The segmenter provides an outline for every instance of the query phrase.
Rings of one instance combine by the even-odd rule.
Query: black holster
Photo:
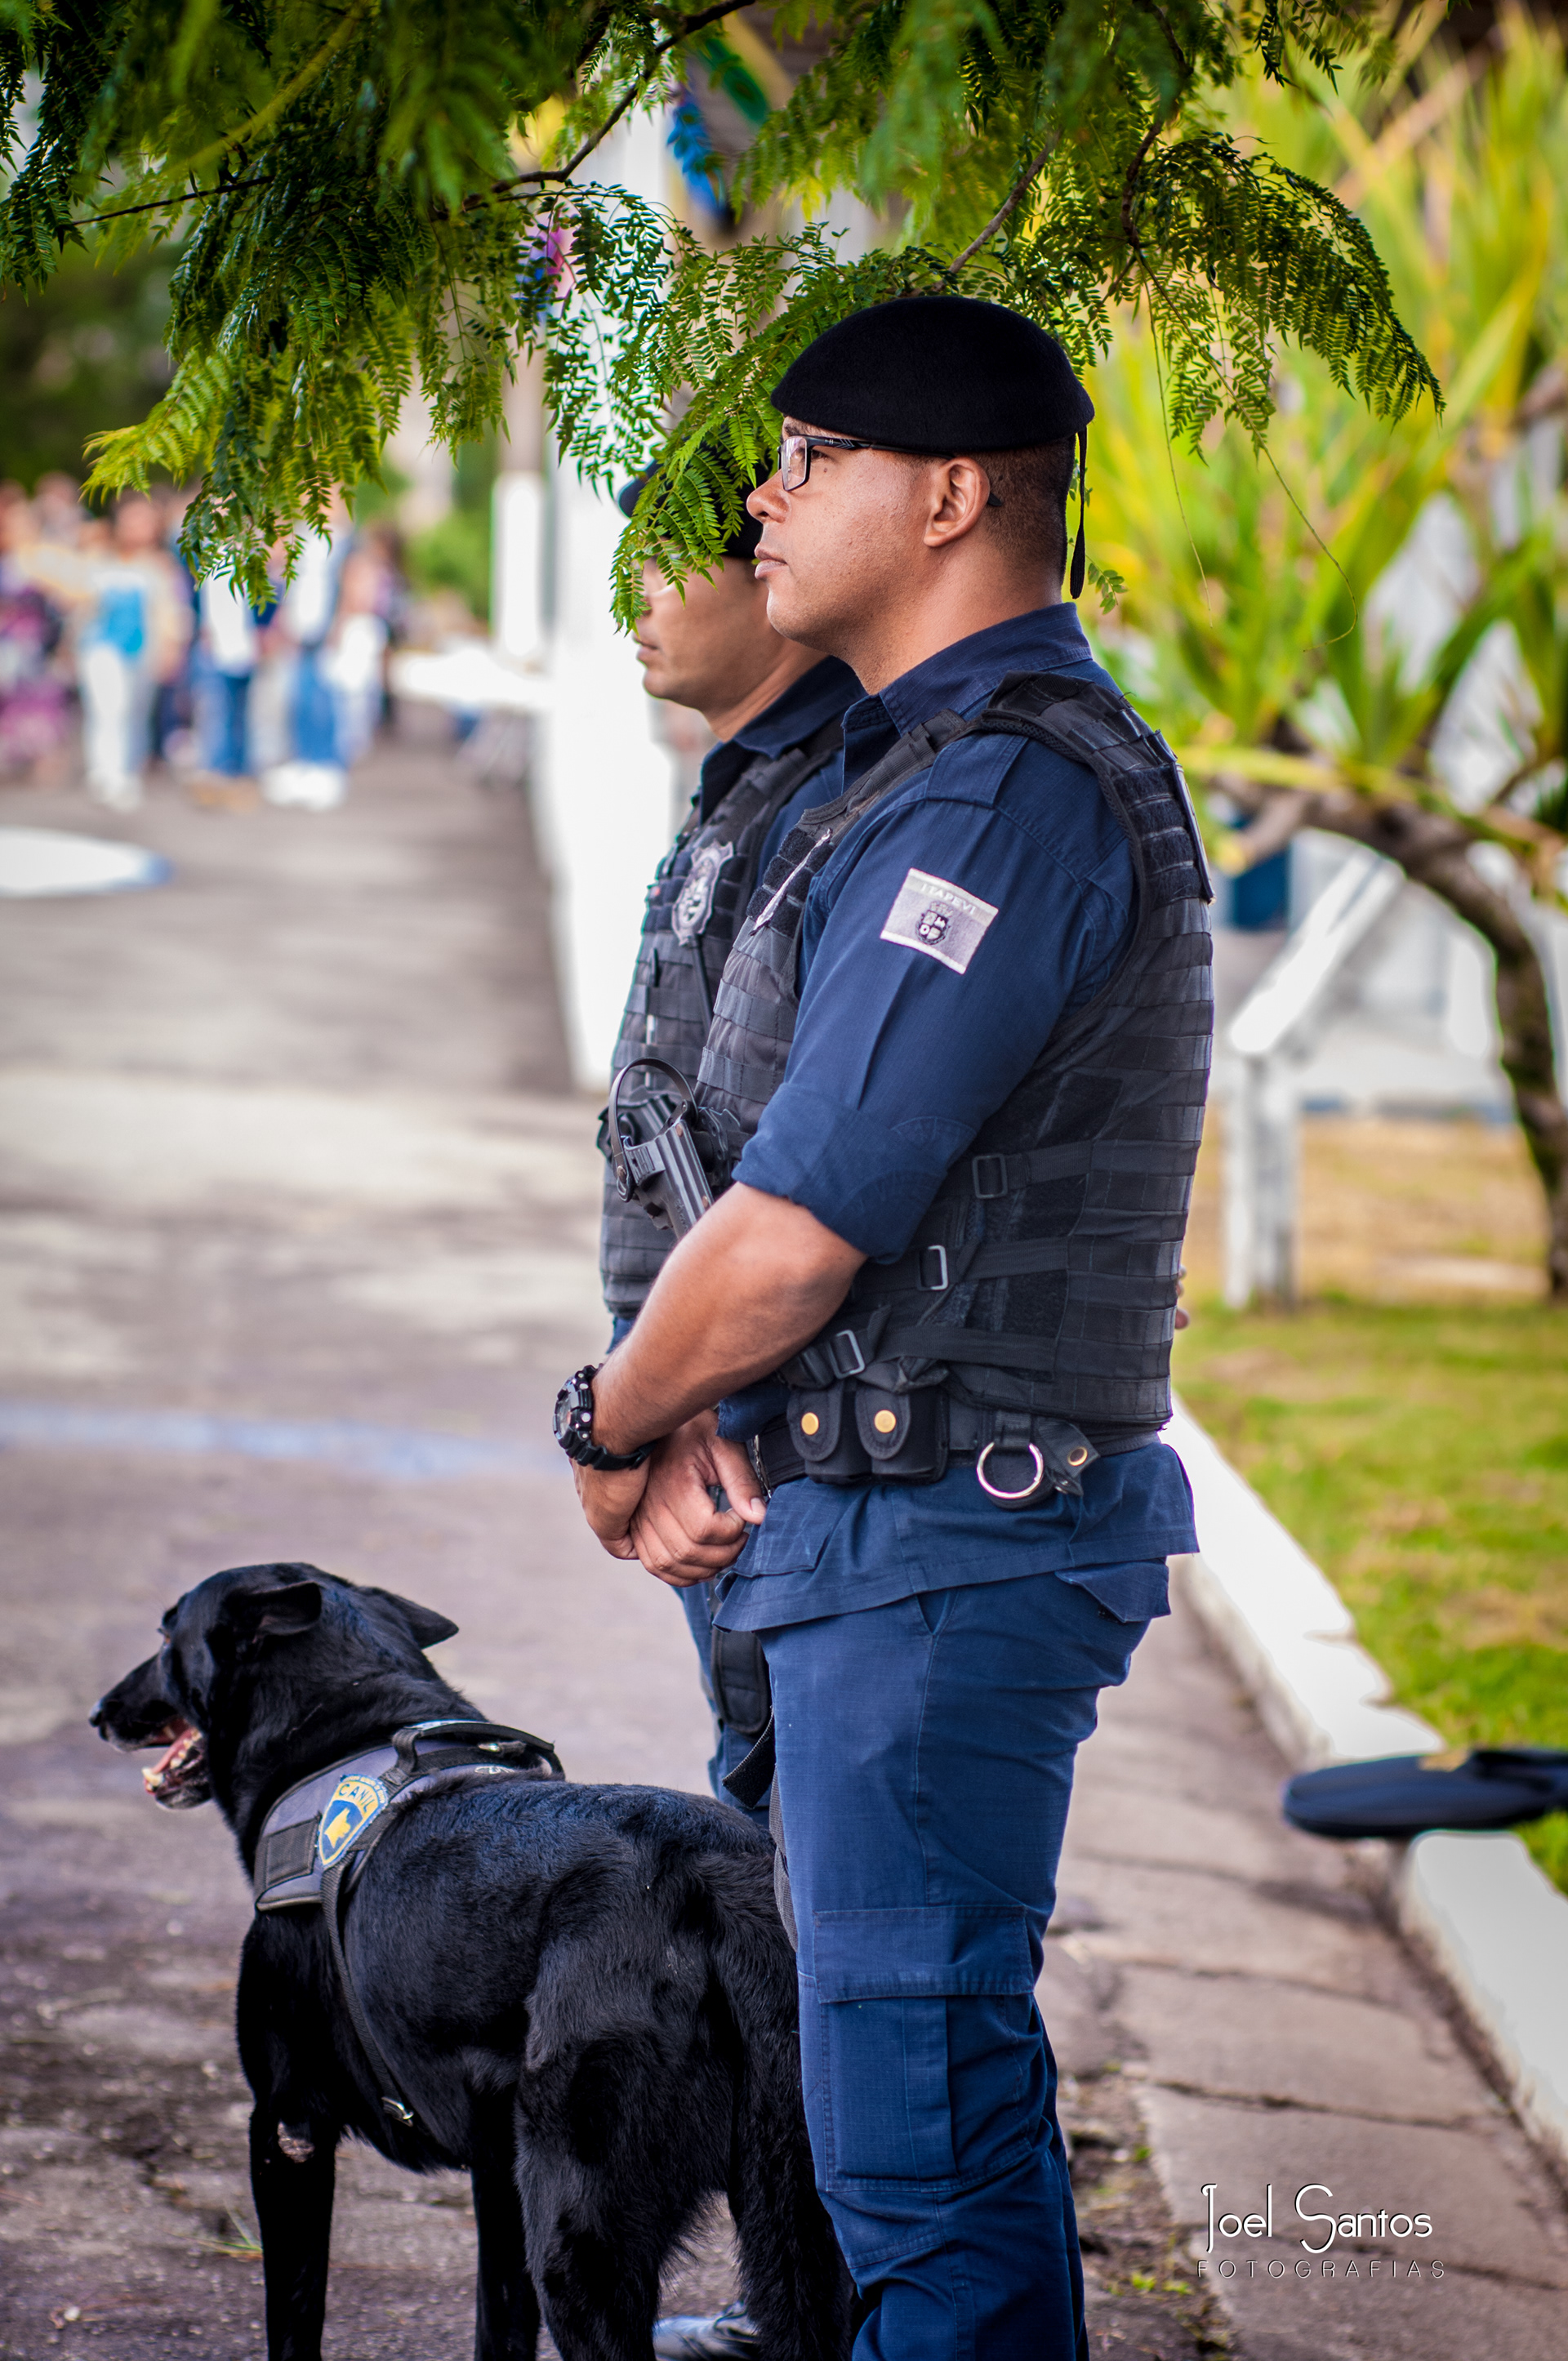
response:
[[[743,1737],[756,1740],[767,1726],[772,1713],[771,1686],[765,1654],[759,1637],[753,1632],[725,1630],[716,1626],[711,1634],[710,1675],[715,1708],[722,1724]]]

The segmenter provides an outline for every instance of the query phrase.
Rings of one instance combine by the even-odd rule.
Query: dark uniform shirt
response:
[[[850,668],[835,658],[825,658],[788,687],[777,700],[734,736],[711,749],[701,766],[697,803],[700,817],[705,819],[757,754],[774,756],[807,740],[861,694],[859,683]],[[840,790],[836,764],[826,769],[814,773],[776,818],[762,845],[757,873],[759,879],[803,811],[829,801]]]
[[[784,1079],[737,1167],[740,1181],[801,1205],[874,1260],[898,1258],[950,1165],[1025,1076],[1059,1019],[1095,996],[1124,951],[1134,919],[1134,871],[1126,840],[1091,773],[1027,739],[988,736],[957,742],[852,829],[812,885],[802,925],[800,1014]],[[1080,1498],[1047,1493],[1039,1506],[1008,1510],[986,1498],[970,1466],[957,1466],[936,1484],[873,1483],[839,1488],[803,1479],[780,1488],[734,1568],[715,1587],[716,1622],[758,1630],[875,1606],[925,1590],[1054,1571],[1087,1588],[1127,1620],[1166,1611],[1165,1556],[1195,1549],[1190,1497],[1177,1455],[1158,1443],[1091,1466]],[[944,650],[845,714],[845,779],[852,785],[906,730],[945,708],[973,715],[1011,671],[1043,670],[1104,681],[1070,604],[1012,619]],[[756,1425],[762,1389],[725,1406],[726,1432]],[[932,901],[960,919],[925,941],[918,923]]]

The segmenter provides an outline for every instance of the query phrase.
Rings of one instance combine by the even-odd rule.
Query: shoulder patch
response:
[[[998,910],[995,906],[938,877],[911,867],[898,892],[880,938],[931,956],[958,974],[963,974]]]

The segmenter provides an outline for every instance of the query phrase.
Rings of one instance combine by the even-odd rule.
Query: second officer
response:
[[[803,811],[835,794],[843,711],[861,689],[849,665],[781,637],[768,620],[766,591],[752,571],[761,526],[746,514],[714,576],[673,583],[650,564],[644,570],[644,607],[635,630],[647,694],[699,712],[718,741],[707,755],[691,812],[650,885],[641,941],[611,1067],[617,1074],[642,1057],[654,1056],[693,1086],[711,1021],[713,996],[758,878]],[[716,1745],[709,1769],[715,1795],[730,1803],[720,1782],[742,1759],[768,1718],[766,1662],[752,1634],[736,1633],[719,1642],[723,1659],[713,1665],[708,1584],[700,1582],[678,1588],[713,1716]],[[629,1333],[675,1239],[638,1204],[622,1199],[607,1167],[601,1232],[601,1279],[617,1344]],[[629,1074],[623,1104],[658,1091],[658,1071]],[[630,516],[649,480],[644,476],[624,488],[620,504]]]

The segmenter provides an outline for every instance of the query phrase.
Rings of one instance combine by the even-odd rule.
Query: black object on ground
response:
[[[1282,1809],[1288,1821],[1311,1835],[1342,1839],[1409,1838],[1426,1831],[1505,1829],[1568,1807],[1568,1751],[1523,1747],[1474,1750],[1458,1762],[1444,1756],[1398,1756],[1336,1764],[1297,1775],[1282,1790]]]

